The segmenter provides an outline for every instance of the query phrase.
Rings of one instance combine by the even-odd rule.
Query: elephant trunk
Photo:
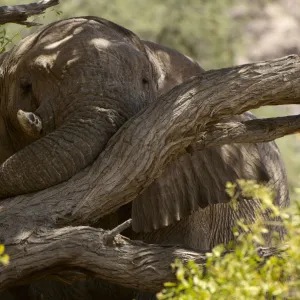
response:
[[[94,106],[78,114],[56,130],[38,140],[24,148],[12,156],[3,163],[0,168],[0,198],[41,190],[57,184],[66,180],[94,161],[109,139],[125,121],[114,109],[105,109]]]

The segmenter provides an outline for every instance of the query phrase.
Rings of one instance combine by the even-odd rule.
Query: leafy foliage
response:
[[[272,203],[272,194],[268,188],[249,181],[240,180],[238,184],[241,188],[244,196],[251,196],[261,199],[263,210],[271,214],[274,218],[271,225],[280,226],[284,225],[288,231],[284,242],[288,241],[288,246],[282,246],[281,242],[275,238],[274,245],[280,249],[276,255],[266,259],[261,257],[257,251],[258,246],[264,247],[264,235],[268,230],[265,223],[260,217],[255,224],[250,225],[241,220],[237,222],[237,227],[234,232],[238,242],[234,245],[217,245],[211,253],[207,254],[207,262],[204,267],[200,267],[194,262],[189,262],[185,265],[177,260],[172,267],[176,270],[177,283],[166,283],[162,292],[158,294],[158,300],[164,300],[168,299],[179,300],[202,299],[239,299],[243,300],[262,299],[300,299],[300,204],[296,205],[292,215],[285,212],[281,212]],[[236,184],[228,184],[227,189],[232,198],[236,200]],[[239,227],[248,235],[240,233]],[[278,223],[278,217],[282,218],[282,223]]]
[[[5,51],[6,51],[7,44],[8,46],[12,41],[12,40],[8,38],[7,34],[6,29],[5,27],[0,25],[0,54],[4,52]]]
[[[5,254],[5,246],[1,244],[0,245],[0,264],[7,265],[9,264],[9,258],[8,254]]]

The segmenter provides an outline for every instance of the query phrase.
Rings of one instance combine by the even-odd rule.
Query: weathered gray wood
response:
[[[190,250],[183,249],[173,246],[167,246],[149,245],[136,241],[132,241],[119,235],[116,237],[112,246],[106,244],[103,238],[104,230],[81,226],[80,227],[67,227],[60,229],[40,231],[35,233],[28,237],[19,252],[12,257],[11,262],[0,274],[1,289],[4,289],[16,284],[28,282],[37,278],[61,271],[76,269],[99,278],[120,284],[126,286],[144,290],[155,291],[159,290],[166,280],[174,280],[171,270],[170,265],[174,261],[176,257],[181,257],[184,261],[193,260],[202,265],[206,260],[205,253],[201,254]]]
[[[122,205],[130,202],[157,177],[169,161],[184,152],[188,146],[196,141],[201,131],[205,131],[207,124],[216,123],[221,119],[228,116],[242,113],[250,109],[265,105],[272,105],[300,103],[300,87],[298,86],[299,56],[289,56],[284,58],[266,62],[204,72],[201,77],[193,79],[177,87],[130,121],[113,137],[105,150],[100,156],[91,169],[92,178],[90,184],[94,182],[95,188],[90,190],[78,204],[72,212],[72,221],[89,222],[118,208],[120,203],[118,199],[122,197]],[[102,206],[96,205],[100,201]]]
[[[0,238],[6,245],[13,264],[1,272],[0,281],[1,287],[12,285],[17,281],[36,273],[45,274],[60,262],[64,270],[85,266],[85,270],[89,271],[98,276],[126,286],[136,287],[140,283],[149,280],[149,291],[154,280],[147,272],[153,271],[157,276],[156,287],[171,276],[168,266],[175,256],[188,255],[189,259],[201,254],[185,254],[171,248],[147,246],[127,240],[127,246],[122,248],[122,256],[131,258],[123,261],[122,272],[115,270],[113,264],[107,264],[119,258],[119,246],[109,248],[103,244],[101,234],[95,229],[90,229],[81,236],[79,228],[50,229],[64,226],[93,224],[101,217],[130,202],[153,181],[170,161],[186,151],[187,147],[198,140],[208,127],[231,115],[239,114],[247,110],[265,105],[300,103],[300,60],[298,56],[289,56],[277,60],[205,72],[201,77],[195,78],[177,87],[126,123],[110,141],[105,149],[91,167],[87,168],[65,183],[34,194],[15,197],[1,201],[0,212]],[[160,251],[165,264],[157,265],[152,269],[153,260],[157,261]],[[153,256],[145,256],[145,247],[158,247],[158,252],[150,251]],[[102,260],[92,256],[99,244]],[[138,269],[132,262],[134,257],[142,257],[138,262]],[[128,245],[139,245],[134,251]],[[88,247],[90,242],[93,246],[90,251]],[[66,260],[59,259],[65,255]],[[83,265],[82,256],[86,259]]]
[[[116,283],[127,287],[154,292],[161,289],[165,281],[175,281],[175,277],[170,266],[176,258],[180,258],[184,263],[193,260],[199,265],[204,265],[206,261],[206,252],[200,253],[174,246],[158,245],[150,245],[137,241],[132,241],[120,235],[116,236],[112,245],[108,245],[104,239],[105,231],[89,227],[82,226],[78,227],[67,227],[60,229],[40,231],[35,233],[28,237],[19,252],[15,254],[10,264],[0,274],[1,289],[8,288],[16,284],[24,284],[41,277],[69,270],[75,270],[89,274],[112,283]],[[267,257],[278,254],[283,249],[269,248],[258,248],[258,253],[263,257]]]
[[[16,23],[18,24],[34,26],[39,24],[35,22],[30,22],[26,20],[31,16],[36,15],[38,15],[44,13],[47,8],[54,6],[59,4],[59,0],[41,0],[37,2],[22,5],[6,6],[0,6],[0,25],[2,25],[8,23]]]
[[[300,115],[291,116],[261,119],[257,119],[241,122],[234,122],[218,123],[207,128],[203,133],[199,134],[196,144],[196,149],[200,150],[211,147],[220,146],[225,144],[238,143],[255,143],[272,141],[283,136],[299,132],[300,124]]]

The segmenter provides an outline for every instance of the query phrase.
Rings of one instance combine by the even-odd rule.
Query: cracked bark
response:
[[[78,227],[65,227],[61,229],[52,229],[41,231],[32,235],[26,239],[26,245],[23,245],[23,250],[16,253],[9,266],[4,269],[0,274],[1,289],[8,288],[14,284],[24,284],[42,276],[50,275],[54,273],[65,272],[66,269],[84,273],[121,285],[139,290],[155,292],[161,288],[163,282],[176,280],[170,266],[176,258],[180,258],[184,263],[193,260],[200,265],[204,265],[206,261],[206,252],[201,253],[194,251],[185,249],[172,245],[149,245],[139,241],[132,241],[120,235],[116,236],[113,244],[107,245],[104,237],[106,232],[102,230],[85,226]],[[284,251],[284,249],[268,248],[258,248],[257,250],[260,256],[266,258]]]
[[[262,119],[257,119],[241,122],[232,122],[220,123],[207,127],[206,131],[200,134],[196,142],[196,149],[201,150],[205,148],[213,147],[233,143],[256,143],[272,141],[283,136],[300,132],[300,115],[294,115],[292,116],[281,117]]]

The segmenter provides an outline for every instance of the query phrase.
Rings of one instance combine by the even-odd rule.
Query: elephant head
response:
[[[53,23],[25,39],[16,47],[1,57],[0,64],[0,98],[1,102],[0,121],[0,164],[1,197],[26,193],[43,189],[66,180],[95,160],[110,138],[124,122],[156,98],[157,90],[157,81],[153,66],[143,44],[136,35],[124,28],[106,20],[94,17],[82,17],[69,19]]]

